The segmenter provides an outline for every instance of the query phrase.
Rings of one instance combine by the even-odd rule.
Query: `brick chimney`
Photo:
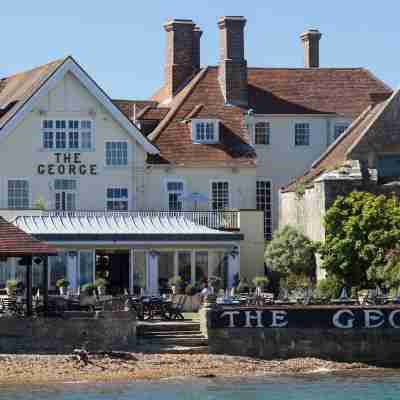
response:
[[[166,32],[166,52],[165,75],[165,83],[169,97],[173,97],[176,93],[200,67],[200,44],[201,30],[197,28],[192,20],[174,19],[165,23],[164,28]]]
[[[219,77],[219,81],[227,104],[247,106],[248,102],[247,62],[244,57],[244,28],[247,20],[241,16],[227,16],[219,18],[218,23],[220,31],[220,48]]]
[[[319,68],[319,42],[322,36],[318,29],[311,29],[303,33],[302,33],[300,37],[303,43],[304,47],[304,62],[306,68]]]
[[[193,53],[193,66],[196,73],[200,68],[200,43],[201,37],[203,32],[201,30],[197,25],[193,30],[193,49],[192,47]]]

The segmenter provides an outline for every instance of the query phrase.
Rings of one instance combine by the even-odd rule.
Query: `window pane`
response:
[[[195,256],[196,274],[196,283],[199,284],[206,282],[207,282],[208,278],[208,252],[204,251],[205,252],[196,252]]]
[[[229,208],[229,183],[227,182],[213,182],[212,185],[212,209],[215,210],[223,210]]]
[[[178,255],[178,273],[179,275],[182,279],[187,284],[191,282],[191,266],[190,262],[191,254],[190,252],[179,252]]]
[[[106,165],[115,166],[127,165],[128,155],[128,147],[127,142],[106,142]]]
[[[158,260],[159,272],[159,284],[160,292],[166,291],[168,288],[168,280],[174,276],[174,252],[160,252]]]
[[[266,240],[271,240],[272,234],[272,229],[271,206],[271,183],[268,181],[256,181],[256,206],[257,210],[261,210],[264,211],[264,235]]]
[[[20,209],[29,208],[29,182],[24,180],[8,180],[8,207],[14,209]]]
[[[334,128],[334,138],[335,140],[347,129],[348,125],[346,124],[336,124]]]
[[[295,124],[295,145],[298,146],[308,146],[309,144],[310,129],[308,123],[299,123]]]
[[[269,123],[264,122],[260,122],[255,125],[255,144],[261,144],[266,145],[270,143],[270,127]]]
[[[67,253],[62,252],[64,253],[58,253],[58,255],[49,257],[50,277],[50,287],[55,290],[57,280],[64,278],[67,278]]]
[[[79,251],[80,257],[79,280],[80,287],[88,283],[92,283],[94,280],[93,272],[94,266],[94,261],[93,252],[91,251]]]

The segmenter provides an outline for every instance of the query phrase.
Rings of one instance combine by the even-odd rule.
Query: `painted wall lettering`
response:
[[[54,163],[46,164],[39,164],[37,168],[37,173],[40,175],[56,175],[54,174],[63,175],[75,176],[78,175],[97,175],[97,164],[86,164],[82,162],[81,157],[81,153],[62,153],[58,152],[53,154],[54,156]]]
[[[274,309],[228,309],[222,310],[218,309],[211,312],[211,328],[335,328],[344,330],[347,329],[400,329],[400,307],[394,307],[370,308],[352,307],[346,308],[322,307]]]

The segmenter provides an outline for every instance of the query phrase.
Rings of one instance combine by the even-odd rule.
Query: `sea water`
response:
[[[393,373],[388,376],[361,376],[313,375],[298,377],[289,377],[227,380],[221,379],[211,379],[151,382],[144,382],[104,384],[89,384],[81,383],[44,386],[0,386],[0,400],[11,400],[126,400],[220,400],[224,399],[235,400],[293,400],[312,400],[316,399],[331,400],[383,400],[400,399],[400,373]]]

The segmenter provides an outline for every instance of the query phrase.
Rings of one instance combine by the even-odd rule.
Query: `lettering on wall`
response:
[[[400,308],[386,308],[301,308],[292,309],[288,308],[284,309],[234,309],[216,310],[211,312],[211,328],[323,328],[352,329],[384,329],[389,328],[400,329]]]
[[[39,164],[37,167],[37,173],[40,175],[67,175],[71,176],[82,175],[97,175],[97,164],[86,164],[82,162],[81,157],[81,153],[76,152],[72,153],[67,152],[65,153],[58,152],[53,154],[54,158],[54,163],[46,164]]]

